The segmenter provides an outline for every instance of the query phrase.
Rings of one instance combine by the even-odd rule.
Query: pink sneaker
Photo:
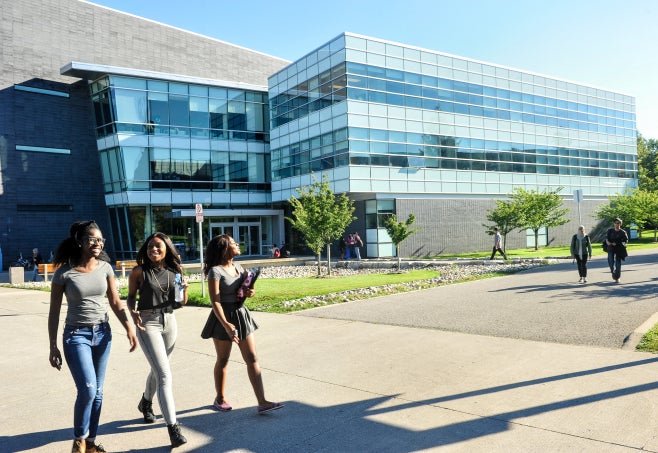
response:
[[[232,410],[232,407],[228,402],[224,401],[220,404],[215,398],[213,405],[213,407],[219,411],[228,411]]]
[[[261,406],[259,405],[257,410],[258,414],[264,414],[268,412],[282,408],[284,404],[276,402],[272,403],[269,403],[271,404]]]

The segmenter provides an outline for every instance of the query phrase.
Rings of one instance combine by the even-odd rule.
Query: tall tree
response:
[[[488,221],[492,222],[492,225],[482,224],[487,230],[487,234],[493,234],[493,228],[498,227],[499,231],[503,238],[503,250],[506,250],[506,237],[508,233],[519,227],[518,222],[520,215],[516,205],[509,200],[496,200],[496,207],[488,212],[486,217]]]
[[[292,207],[292,216],[286,218],[304,237],[306,245],[317,255],[318,271],[318,276],[321,276],[321,252],[324,245],[327,249],[327,273],[331,274],[330,244],[341,236],[350,223],[354,220],[354,202],[345,194],[335,195],[329,185],[326,174],[320,182],[313,176],[314,182],[308,186],[304,186],[296,189],[297,197],[292,197],[288,200]]]
[[[512,193],[511,200],[519,214],[518,225],[521,231],[528,229],[534,231],[535,241],[535,250],[538,250],[538,231],[543,227],[549,228],[558,226],[570,222],[565,216],[569,209],[567,208],[562,208],[563,201],[559,194],[562,188],[551,191],[540,192],[533,190],[526,190],[520,187],[516,187]]]
[[[389,217],[385,219],[384,224],[385,228],[393,243],[396,249],[396,253],[398,258],[398,269],[401,270],[401,259],[399,247],[400,243],[402,242],[412,234],[416,232],[419,228],[412,229],[411,227],[415,221],[415,214],[410,214],[405,222],[398,222],[395,213]]]
[[[635,223],[639,225],[643,223],[641,210],[637,203],[638,199],[636,195],[637,189],[627,189],[624,193],[608,197],[608,204],[602,205],[596,211],[597,218],[611,224],[615,218],[621,218],[624,224]]]
[[[638,188],[651,192],[658,192],[658,140],[654,139],[644,139],[641,134],[638,134],[637,139],[638,171]]]
[[[641,235],[643,229],[651,228],[654,229],[654,240],[658,239],[658,192],[639,189],[628,189],[623,193],[618,195],[610,196],[608,204],[601,205],[596,212],[597,218],[605,221],[611,224],[615,218],[621,218],[625,225],[636,224]]]

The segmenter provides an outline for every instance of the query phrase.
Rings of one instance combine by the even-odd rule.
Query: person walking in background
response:
[[[172,375],[170,363],[170,357],[173,351],[177,336],[177,322],[174,313],[174,307],[176,292],[176,275],[182,276],[183,272],[181,260],[171,239],[165,233],[157,232],[147,238],[137,253],[136,258],[137,266],[130,272],[127,302],[137,329],[137,334],[150,368],[143,394],[137,408],[143,415],[144,423],[153,423],[156,418],[152,409],[152,400],[157,391],[159,405],[167,426],[171,444],[174,448],[186,443],[187,439],[182,435],[176,416],[172,385]],[[180,276],[182,289],[182,305],[187,304],[187,284]]]
[[[233,408],[226,398],[225,389],[228,363],[233,343],[237,344],[247,368],[248,375],[258,403],[257,413],[262,414],[281,408],[284,404],[268,401],[265,397],[261,371],[257,358],[253,332],[259,327],[244,304],[244,300],[238,299],[237,292],[247,274],[242,267],[233,259],[241,254],[239,246],[229,235],[224,234],[213,237],[207,246],[204,272],[208,281],[208,292],[212,306],[212,310],[202,331],[202,338],[212,338],[217,356],[214,372],[216,395],[212,406],[219,411],[229,411]],[[246,297],[252,297],[256,291],[251,288],[246,290]]]
[[[33,267],[33,271],[32,282],[36,282],[38,278],[38,266],[43,263],[43,259],[40,253],[38,248],[34,248],[32,251],[32,257],[31,262]]]
[[[490,260],[493,260],[496,253],[497,252],[501,252],[499,253],[503,255],[504,260],[508,260],[507,259],[506,255],[502,247],[502,237],[497,227],[493,228],[494,235],[494,239],[493,250],[491,255]]]
[[[344,260],[346,255],[346,242],[343,234],[340,238],[339,241],[339,246],[340,260]]]
[[[353,236],[350,232],[347,236],[346,260],[347,259],[355,258],[355,253],[354,249],[355,241]]]
[[[68,307],[63,334],[63,347],[64,355],[77,389],[77,395],[74,407],[74,438],[72,453],[93,453],[106,451],[101,445],[95,444],[103,399],[103,387],[113,334],[108,321],[107,302],[127,332],[131,352],[137,348],[138,342],[133,325],[117,291],[113,267],[109,263],[109,258],[103,249],[105,241],[97,224],[93,220],[71,224],[69,237],[60,243],[54,255],[54,264],[59,265],[52,278],[48,327],[50,345],[49,360],[52,367],[61,370],[62,357],[57,345],[57,334],[63,297],[65,293]]]
[[[585,229],[583,225],[580,225],[576,234],[572,238],[570,250],[571,252],[571,256],[576,260],[578,268],[579,277],[579,282],[586,283],[587,281],[587,262],[588,258],[591,259],[592,251],[591,242],[589,236],[585,233]]]
[[[354,251],[354,255],[357,260],[361,260],[360,248],[364,245],[362,240],[357,232],[353,232],[354,245],[353,249]]]
[[[619,283],[621,275],[621,261],[627,257],[626,243],[628,242],[628,236],[625,230],[621,229],[622,223],[621,219],[617,218],[614,221],[613,228],[608,229],[606,236],[607,249],[608,253],[608,263],[614,282]]]

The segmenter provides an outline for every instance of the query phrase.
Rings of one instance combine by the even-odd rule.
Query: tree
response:
[[[498,227],[503,239],[503,250],[506,250],[506,237],[508,233],[519,227],[518,220],[520,216],[516,206],[509,200],[496,200],[496,207],[488,212],[486,218],[493,224],[489,225],[483,224],[489,234],[493,234],[493,228]]]
[[[635,189],[627,189],[624,193],[607,197],[609,201],[607,205],[601,205],[596,212],[597,218],[611,224],[615,218],[619,218],[623,220],[624,223],[631,223],[642,224],[640,210],[636,203]]]
[[[399,248],[400,243],[402,242],[412,234],[416,232],[419,228],[411,229],[412,224],[415,222],[415,214],[410,214],[405,222],[398,222],[395,213],[389,217],[385,219],[384,224],[385,228],[393,243],[396,249],[396,253],[398,258],[398,269],[401,269],[401,260]]]
[[[658,140],[654,139],[644,139],[641,134],[638,134],[637,141],[638,169],[638,188],[651,192],[658,192]]]
[[[611,224],[615,218],[620,218],[626,224],[633,224],[637,225],[640,232],[644,229],[650,227],[654,229],[654,240],[658,235],[658,192],[654,192],[640,189],[628,189],[622,194],[610,196],[608,204],[600,206],[596,212],[597,218]]]
[[[511,196],[511,201],[519,215],[518,220],[518,226],[522,232],[527,229],[531,229],[534,233],[535,239],[535,250],[538,250],[538,233],[540,228],[545,227],[547,228],[559,226],[569,222],[565,216],[569,209],[567,208],[561,208],[563,201],[559,194],[562,188],[559,188],[553,191],[540,192],[533,190],[526,190],[520,187],[516,187]]]
[[[339,238],[349,224],[354,220],[354,202],[348,198],[346,194],[337,195],[331,190],[326,175],[320,182],[313,176],[314,182],[310,185],[296,189],[297,197],[291,197],[288,201],[292,207],[292,216],[285,218],[303,235],[306,244],[318,258],[318,276],[321,275],[321,253],[323,245],[327,247],[327,272],[331,275],[330,245],[333,241]]]

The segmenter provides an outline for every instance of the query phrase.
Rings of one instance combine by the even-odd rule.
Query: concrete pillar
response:
[[[12,284],[19,284],[24,283],[24,272],[25,272],[23,267],[9,267],[9,283]]]

